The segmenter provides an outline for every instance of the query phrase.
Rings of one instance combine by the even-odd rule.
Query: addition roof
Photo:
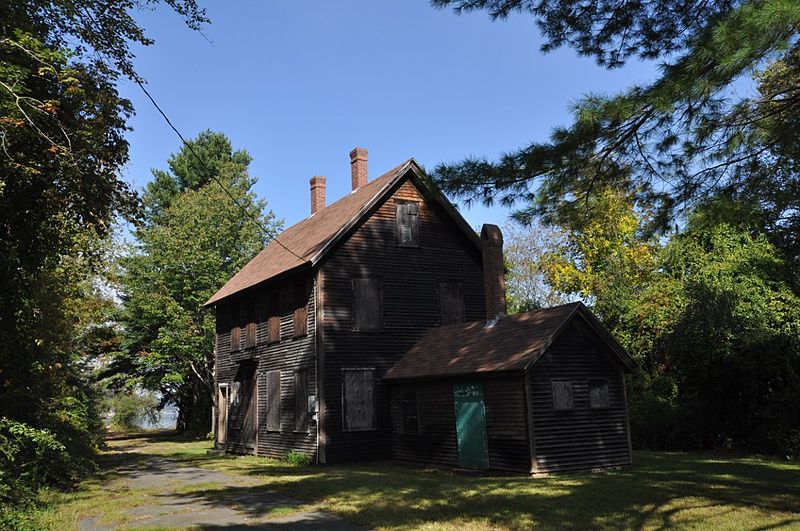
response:
[[[403,178],[411,178],[447,211],[478,249],[479,242],[476,234],[453,206],[433,184],[423,178],[424,172],[414,159],[410,159],[377,178],[285,230],[273,240],[212,296],[203,306],[212,306],[229,297],[294,270],[317,265],[333,249],[336,243],[346,237],[372,210],[378,204],[383,202]]]
[[[384,380],[399,380],[470,375],[500,372],[526,371],[537,361],[571,320],[577,316],[582,317],[587,324],[611,349],[629,372],[636,367],[635,361],[616,341],[586,306],[579,302],[505,316],[489,327],[486,321],[477,321],[446,326],[431,329],[386,373]]]

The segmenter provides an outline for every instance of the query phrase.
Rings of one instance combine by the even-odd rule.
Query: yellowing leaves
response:
[[[549,282],[559,291],[577,294],[584,298],[609,303],[620,299],[623,293],[629,293],[644,285],[653,274],[654,266],[654,245],[638,236],[642,221],[634,208],[631,195],[609,189],[597,193],[593,199],[592,217],[586,220],[577,227],[568,231],[566,241],[554,252],[548,253],[544,258],[544,269]]]

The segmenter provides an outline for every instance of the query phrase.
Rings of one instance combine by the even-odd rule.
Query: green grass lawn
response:
[[[427,469],[389,463],[296,467],[277,460],[252,457],[206,457],[209,442],[182,442],[161,435],[141,440],[141,450],[175,458],[187,464],[206,467],[248,477],[247,486],[235,487],[244,491],[273,490],[307,502],[304,508],[325,508],[369,527],[392,529],[450,529],[611,528],[652,529],[670,527],[710,529],[753,529],[800,528],[800,465],[763,459],[660,452],[637,452],[633,469],[603,474],[574,474],[532,479],[524,476],[493,474],[470,476],[443,470]],[[127,496],[134,502],[138,493],[102,489],[97,482],[89,482],[84,489],[52,501],[46,512],[48,522],[64,517],[74,522],[85,509],[102,507],[106,496],[109,510],[119,511]],[[220,495],[213,488],[207,495]]]

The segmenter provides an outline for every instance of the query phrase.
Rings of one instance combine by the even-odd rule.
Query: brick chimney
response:
[[[502,317],[506,315],[506,301],[503,254],[503,236],[499,227],[491,224],[484,224],[481,231],[481,243],[483,259],[484,281],[485,300],[487,321],[492,324]]]
[[[355,190],[367,184],[368,182],[367,156],[368,154],[367,149],[358,147],[350,151],[352,184],[352,190]]]
[[[313,214],[320,210],[324,209],[326,200],[325,196],[326,192],[326,178],[323,176],[314,176],[310,179],[311,213]]]

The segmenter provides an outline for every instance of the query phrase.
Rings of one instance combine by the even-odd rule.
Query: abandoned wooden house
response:
[[[283,232],[206,302],[217,314],[215,444],[226,451],[280,457],[292,450],[305,453],[318,463],[391,458],[449,466],[501,469],[532,473],[629,466],[631,457],[623,374],[635,367],[632,360],[584,305],[578,303],[506,316],[502,236],[497,226],[485,225],[478,236],[445,196],[428,180],[413,158],[370,182],[367,176],[367,151],[359,147],[351,152],[352,192],[329,206],[325,206],[325,177],[311,178],[311,215]]]

